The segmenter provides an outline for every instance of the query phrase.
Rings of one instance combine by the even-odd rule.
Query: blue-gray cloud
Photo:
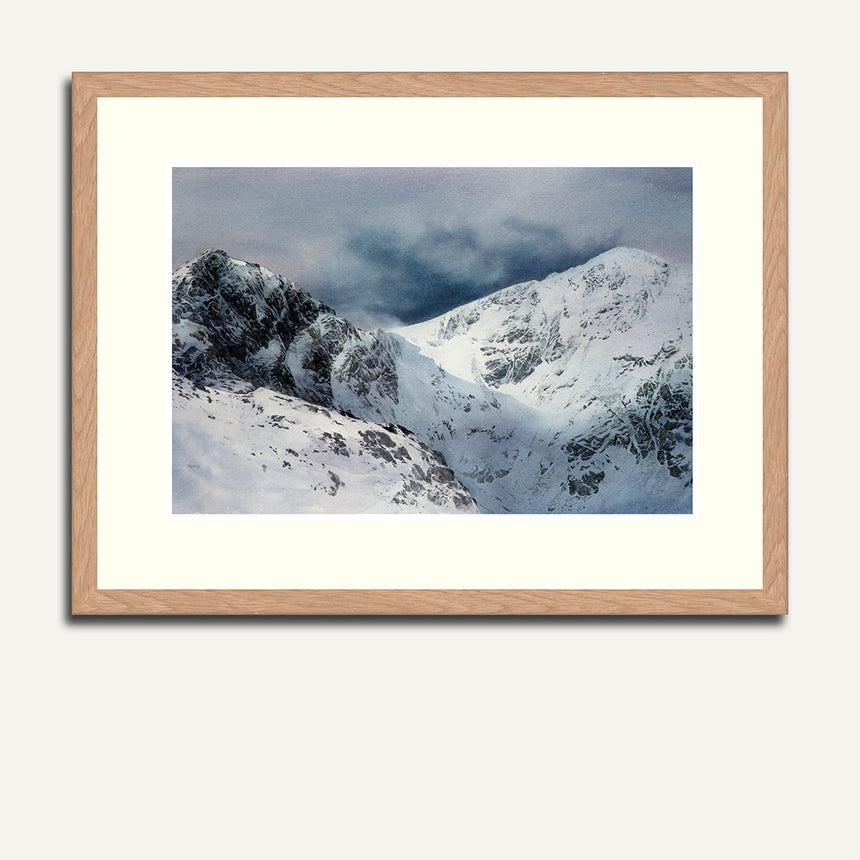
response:
[[[509,220],[498,234],[486,238],[470,227],[431,229],[410,240],[393,231],[368,230],[354,233],[347,242],[348,251],[374,273],[372,279],[341,291],[341,297],[351,304],[362,302],[373,315],[393,317],[407,324],[424,320],[508,285],[581,264],[617,244],[612,235],[592,244],[575,246],[568,242],[558,229],[550,225]]]
[[[360,325],[409,323],[424,319],[508,285],[572,267],[615,245],[636,246],[674,260],[690,260],[692,249],[692,171],[687,168],[175,168],[173,187],[174,266],[211,247],[221,247],[232,256],[260,263],[288,277]]]

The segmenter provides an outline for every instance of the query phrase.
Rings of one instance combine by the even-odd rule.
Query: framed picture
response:
[[[784,73],[239,74],[75,73],[73,79],[72,614],[494,615],[589,614],[785,614],[787,610],[787,77]]]

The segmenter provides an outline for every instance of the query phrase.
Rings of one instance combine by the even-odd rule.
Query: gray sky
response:
[[[688,168],[347,168],[191,168],[173,168],[173,269],[210,248],[221,248],[233,257],[260,264],[293,281],[355,324],[366,328],[418,322],[506,286],[575,266],[616,245],[637,247],[675,261],[690,261],[692,252],[692,171]]]

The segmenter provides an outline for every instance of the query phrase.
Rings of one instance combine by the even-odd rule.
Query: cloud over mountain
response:
[[[243,259],[257,261],[275,271],[286,272],[313,295],[362,327],[421,321],[515,282],[542,277],[582,262],[616,245],[646,247],[670,261],[689,262],[692,248],[692,171],[687,168],[459,167],[189,168],[174,168],[173,189],[174,268],[212,247],[226,247]]]

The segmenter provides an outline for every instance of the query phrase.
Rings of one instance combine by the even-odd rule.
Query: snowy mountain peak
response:
[[[279,275],[259,264],[231,258],[224,250],[213,248],[205,251],[197,257],[187,262],[174,273],[174,281],[192,272],[198,272],[202,269],[211,272],[213,276],[222,276],[231,269],[239,274],[246,270],[259,272],[261,281],[267,291],[282,287],[295,288],[295,283],[287,282]]]
[[[644,321],[650,314],[659,320],[660,340],[647,358],[660,347],[666,336],[676,341],[690,330],[689,268],[677,267],[652,254],[632,248],[615,248],[582,265],[537,280],[513,285],[426,322],[400,329],[399,333],[450,373],[520,396],[532,392],[527,398],[534,406],[554,400],[573,382],[570,368],[575,366],[574,356],[583,357],[601,341],[624,346],[624,352],[638,348],[649,327]],[[659,300],[670,282],[678,287],[676,300]],[[666,303],[670,319],[661,318],[654,306]]]
[[[179,268],[173,275],[173,344],[174,368],[182,375],[199,382],[238,377],[288,394],[297,393],[296,381],[286,360],[286,350],[300,333],[323,316],[334,316],[334,311],[282,277],[257,264],[232,259],[223,250],[210,250]]]
[[[664,259],[650,252],[640,249],[627,246],[617,246],[594,257],[586,263],[573,268],[575,269],[586,268],[598,264],[613,264],[617,263],[621,265],[634,266],[639,264],[648,265],[660,265],[666,262]]]

